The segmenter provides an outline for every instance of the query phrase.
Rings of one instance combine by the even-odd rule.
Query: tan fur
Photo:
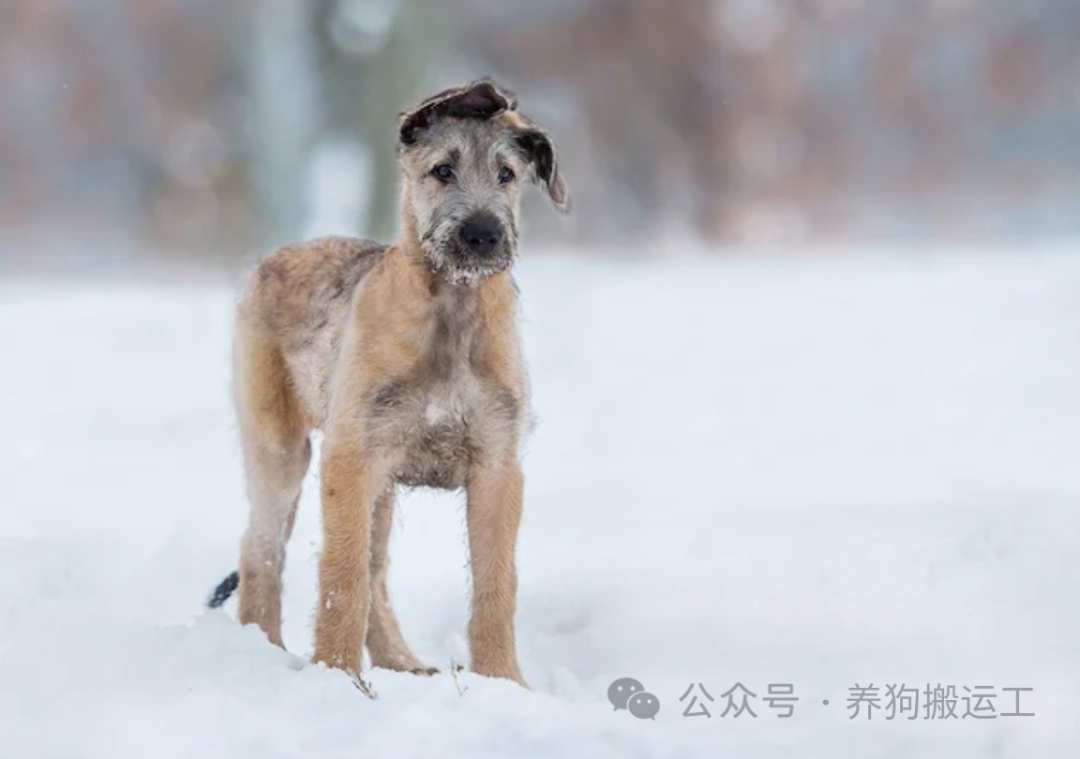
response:
[[[473,591],[469,638],[473,671],[525,684],[515,654],[514,623],[517,584],[514,550],[521,516],[523,479],[517,453],[528,419],[528,382],[516,326],[518,293],[507,269],[516,252],[518,196],[517,184],[494,180],[501,165],[524,177],[533,168],[517,137],[521,129],[539,130],[518,116],[503,91],[483,81],[427,100],[402,120],[403,228],[399,241],[389,247],[350,238],[324,238],[282,248],[261,263],[238,307],[235,349],[236,406],[240,424],[251,516],[242,544],[239,621],[256,624],[281,646],[281,574],[302,481],[310,460],[310,432],[322,431],[321,494],[324,541],[319,564],[319,600],[315,628],[315,661],[359,675],[365,642],[374,666],[421,673],[434,672],[415,657],[403,639],[387,590],[388,547],[397,484],[465,490]],[[491,257],[473,259],[454,246],[453,232],[477,209],[496,217],[508,235]],[[431,180],[431,162],[457,159],[461,178],[452,185]],[[554,166],[543,169],[554,201],[565,207],[565,187]],[[483,110],[479,118],[470,110],[477,102]]]

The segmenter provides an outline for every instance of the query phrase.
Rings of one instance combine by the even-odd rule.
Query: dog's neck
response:
[[[411,265],[430,273],[430,266],[420,240],[415,214],[410,203],[407,201],[402,204],[402,230],[396,244],[405,254],[408,261]]]
[[[431,322],[431,340],[425,361],[432,376],[447,378],[467,367],[475,353],[474,348],[482,333],[484,295],[495,283],[487,279],[471,284],[453,284],[432,270],[407,213],[402,233],[389,255],[390,276],[397,282],[394,288],[397,292],[409,292],[421,295],[424,311]]]
[[[430,326],[430,339],[423,360],[432,375],[443,378],[461,375],[462,370],[481,373],[524,397],[528,390],[517,373],[522,361],[516,322],[517,310],[517,287],[509,271],[503,271],[467,285],[452,284],[433,271],[422,248],[410,213],[406,210],[401,234],[384,259],[385,275],[389,277],[387,308],[406,308],[414,318]]]

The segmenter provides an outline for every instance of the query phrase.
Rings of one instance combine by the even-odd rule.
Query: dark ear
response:
[[[569,213],[571,206],[571,202],[567,186],[559,170],[557,151],[546,131],[529,122],[516,133],[517,143],[534,166],[536,179],[544,184],[546,191],[556,208],[563,213]]]
[[[444,117],[489,119],[516,107],[516,100],[513,94],[498,87],[492,80],[485,78],[466,85],[445,90],[425,100],[410,110],[400,114],[399,133],[400,142],[406,146],[415,144],[425,130]]]

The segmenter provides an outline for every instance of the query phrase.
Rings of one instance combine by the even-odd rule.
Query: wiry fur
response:
[[[516,288],[508,273],[517,251],[520,179],[542,182],[556,205],[566,211],[569,202],[550,138],[517,112],[514,98],[486,79],[435,95],[400,117],[400,161],[403,178],[403,230],[393,246],[348,238],[324,238],[281,248],[262,263],[239,302],[235,341],[235,387],[251,517],[241,545],[239,621],[259,625],[273,642],[281,646],[281,576],[302,482],[311,459],[310,432],[322,430],[321,492],[324,544],[320,560],[314,660],[358,674],[365,641],[374,667],[430,673],[405,644],[386,589],[387,549],[397,484],[466,490],[473,598],[469,637],[473,671],[524,683],[515,653],[513,618],[517,585],[514,556],[524,486],[517,453],[528,418],[528,382],[516,327]],[[478,253],[462,235],[463,224],[480,213],[496,220],[502,233],[497,245]],[[441,162],[454,166],[453,181],[443,181],[431,172]],[[502,167],[509,168],[518,179],[499,182]]]

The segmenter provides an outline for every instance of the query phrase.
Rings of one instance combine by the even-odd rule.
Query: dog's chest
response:
[[[486,450],[509,444],[519,414],[518,403],[509,389],[499,387],[487,377],[473,359],[482,352],[482,334],[467,304],[457,303],[437,315],[423,360],[407,375],[385,383],[375,390],[368,412],[368,428],[372,441],[386,450],[395,464],[394,479],[405,485],[455,488],[463,485],[470,463]]]
[[[389,384],[380,391],[369,414],[369,428],[376,443],[386,450],[395,465],[394,478],[405,485],[453,488],[463,486],[469,465],[490,441],[490,431],[499,412],[476,376],[462,372],[451,377],[434,379],[430,382],[414,384]]]

